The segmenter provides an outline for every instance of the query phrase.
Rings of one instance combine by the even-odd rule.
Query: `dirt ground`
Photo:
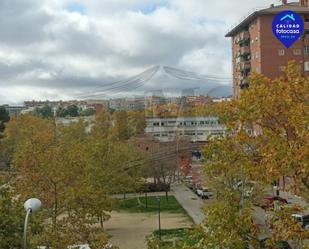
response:
[[[120,247],[120,249],[146,249],[145,237],[153,232],[153,231],[158,229],[158,214],[152,213],[136,213],[116,212],[111,213],[111,219],[103,224],[106,230],[112,237],[110,241],[111,243]],[[182,214],[161,213],[161,228],[163,229],[180,228],[189,227],[193,224],[188,217]]]

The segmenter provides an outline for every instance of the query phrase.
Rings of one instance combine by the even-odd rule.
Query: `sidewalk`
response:
[[[205,206],[205,202],[195,195],[191,190],[181,183],[177,183],[172,185],[172,193],[173,191],[175,197],[182,207],[186,210],[189,215],[193,220],[195,224],[201,224],[205,217],[203,210]]]

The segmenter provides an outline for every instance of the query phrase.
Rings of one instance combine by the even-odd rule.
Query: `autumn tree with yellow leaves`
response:
[[[212,205],[208,205],[206,211],[206,218],[199,230],[193,231],[189,237],[181,241],[175,248],[231,248],[244,249],[255,244],[254,248],[259,248],[258,237],[264,227],[258,227],[254,220],[253,203],[259,198],[263,196],[263,192],[272,189],[273,182],[283,178],[290,179],[290,184],[282,185],[285,190],[299,195],[308,200],[309,196],[309,78],[303,76],[301,67],[297,62],[292,61],[287,64],[284,76],[275,79],[271,79],[261,74],[252,73],[250,77],[250,87],[241,91],[241,98],[218,104],[214,110],[228,129],[228,135],[224,138],[212,140],[204,148],[205,165],[204,170],[210,185],[216,192],[216,198]],[[279,240],[289,240],[303,249],[309,247],[309,233],[292,217],[293,213],[302,211],[299,206],[292,207],[288,206],[274,212],[271,222],[272,232],[272,237],[269,241],[270,248],[277,248]]]
[[[5,132],[5,138],[2,142],[6,148],[6,153],[10,155],[12,180],[8,183],[15,188],[21,199],[25,199],[35,196],[43,202],[43,210],[39,214],[44,222],[44,228],[39,235],[32,236],[32,244],[37,245],[43,245],[56,249],[65,248],[69,245],[80,244],[89,244],[91,248],[102,248],[107,242],[108,238],[103,229],[103,223],[109,216],[108,212],[114,209],[116,201],[112,198],[112,194],[121,191],[134,190],[139,187],[143,162],[137,150],[125,142],[114,139],[117,135],[113,126],[112,117],[107,113],[102,113],[91,126],[91,131],[87,132],[89,124],[85,123],[81,120],[77,123],[68,125],[56,125],[53,119],[44,119],[29,115],[20,116],[9,123]]]

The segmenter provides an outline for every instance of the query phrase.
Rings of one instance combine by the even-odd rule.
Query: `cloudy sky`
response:
[[[278,3],[279,0],[112,0],[0,0],[0,103],[20,103],[25,100],[38,99],[69,99],[85,95],[100,93],[100,97],[108,98],[122,95],[133,96],[146,91],[159,90],[166,92],[181,91],[182,89],[197,88],[197,93],[212,90],[220,82],[228,85],[218,92],[226,94],[226,89],[231,89],[229,81],[231,74],[231,61],[230,40],[224,37],[225,33],[242,18],[255,8],[266,8],[272,3]],[[143,84],[119,82],[120,86],[107,88],[107,84],[117,81],[121,81],[138,74],[156,65],[161,66],[157,74],[150,81],[142,80]],[[202,80],[181,80],[171,76],[162,70],[163,65],[204,75]],[[207,79],[209,75],[220,77],[219,81],[213,82]],[[123,88],[121,84],[127,84]]]

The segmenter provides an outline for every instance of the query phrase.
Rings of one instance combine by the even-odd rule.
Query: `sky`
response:
[[[111,0],[0,0],[0,103],[19,104],[26,100],[44,100],[75,99],[85,95],[97,97],[96,92],[103,92],[99,98],[105,98],[140,95],[154,91],[166,94],[179,94],[191,90],[194,94],[216,92],[211,89],[218,89],[216,95],[228,95],[231,91],[231,40],[225,37],[226,32],[256,8],[267,8],[273,3],[278,4],[279,0]],[[107,91],[106,85],[115,82],[123,81],[153,67],[161,66],[156,75],[150,80],[138,87],[129,84],[124,88],[111,88]],[[168,74],[163,70],[164,66],[171,67],[203,75],[202,80],[187,80],[179,79]],[[209,75],[219,77],[220,81],[207,80]]]

